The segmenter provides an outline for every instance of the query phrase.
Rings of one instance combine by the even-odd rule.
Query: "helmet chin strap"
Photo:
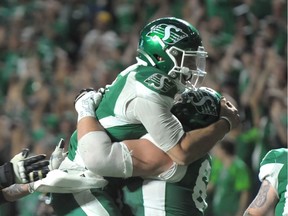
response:
[[[177,83],[178,85],[177,84],[180,93],[182,93],[186,88],[187,87],[192,88],[190,87],[193,87],[189,85],[187,86],[186,77],[192,76],[191,75],[191,73],[188,67],[182,67],[178,73],[178,75],[179,83]]]

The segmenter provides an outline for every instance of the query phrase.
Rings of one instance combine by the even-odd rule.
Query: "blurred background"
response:
[[[209,57],[207,61],[207,73],[204,85],[219,91],[233,101],[240,111],[242,123],[240,127],[229,134],[230,146],[227,151],[243,162],[243,172],[247,172],[248,183],[240,189],[236,188],[236,192],[246,191],[250,197],[254,196],[259,187],[258,174],[259,163],[266,152],[272,148],[287,147],[287,1],[282,0],[144,0],[1,0],[0,5],[0,164],[8,161],[25,147],[31,148],[32,153],[46,153],[48,158],[61,137],[67,142],[76,125],[76,113],[73,106],[74,98],[81,88],[92,87],[96,89],[112,82],[119,72],[127,66],[136,62],[135,57],[139,33],[142,27],[153,19],[165,16],[175,16],[187,20],[199,30]],[[7,204],[0,207],[0,216],[19,215],[23,216],[40,215],[53,215],[51,209],[39,201],[39,194],[33,194],[14,203]],[[218,184],[210,191],[208,215],[216,215],[213,202]],[[212,179],[215,184],[220,177],[215,172]],[[213,154],[217,163],[218,150],[212,150]]]

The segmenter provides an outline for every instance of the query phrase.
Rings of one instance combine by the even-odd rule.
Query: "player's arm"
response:
[[[93,172],[103,176],[121,177],[140,176],[138,175],[145,176],[157,175],[170,168],[173,163],[170,158],[150,141],[146,139],[128,140],[121,142],[112,143],[109,137],[106,133],[104,129],[96,118],[94,112],[101,99],[101,95],[94,91],[87,89],[81,92],[76,98],[75,108],[78,113],[77,133],[78,139],[79,151],[87,168]]]
[[[150,141],[146,139],[139,139],[135,140],[126,140],[122,142],[129,150],[128,154],[131,152],[131,155],[127,155],[131,157],[133,166],[132,172],[132,176],[147,176],[156,175],[161,173],[168,169],[172,166],[173,162],[168,155],[156,146]],[[90,139],[93,143],[90,144],[86,143],[87,148],[90,148],[87,145],[98,147],[94,145],[96,139],[100,143],[99,137],[103,137],[102,141],[106,139],[105,143],[108,143],[111,147],[114,146],[114,149],[105,148],[111,155],[111,152],[116,150],[116,146],[120,145],[119,141],[112,144],[110,139],[99,122],[93,117],[87,117],[79,121],[77,126],[77,130],[79,139],[80,139],[85,135],[90,132],[94,133],[95,137]],[[98,174],[102,173],[104,177],[105,176],[117,175],[113,169],[108,170],[104,163],[109,162],[109,164],[118,163],[118,167],[120,165],[117,161],[118,158],[113,157],[113,160],[109,160],[109,157],[105,157],[102,161],[98,161],[99,157],[92,159],[92,164],[97,164],[96,166]],[[89,165],[89,156],[85,156],[84,161]],[[95,131],[102,131],[102,133],[95,133]],[[100,168],[103,161],[103,165],[104,169]],[[119,159],[123,158],[119,154]],[[93,150],[92,148],[90,152]],[[86,152],[89,153],[89,151]]]
[[[270,183],[268,180],[263,180],[263,181],[259,190],[255,198],[251,203],[246,210],[244,214],[244,216],[262,216],[266,215],[268,211],[275,208],[275,206],[278,201],[278,197],[276,192],[274,188]]]
[[[172,160],[181,165],[187,165],[198,159],[204,155],[220,140],[232,129],[238,126],[239,122],[239,117],[237,109],[228,101],[224,98],[221,99],[221,111],[219,115],[221,116],[219,120],[206,127],[199,129],[189,131],[185,133],[180,122],[172,114],[168,108],[168,106],[139,98],[133,105],[137,116],[146,128],[148,132],[154,139],[153,143],[157,144],[159,148],[168,154]]]
[[[239,204],[237,212],[235,216],[243,216],[243,214],[246,208],[247,208],[247,204],[249,203],[249,199],[250,193],[248,189],[241,191],[240,195]]]
[[[178,164],[187,165],[200,158],[212,149],[214,145],[224,137],[229,131],[229,127],[225,121],[221,119],[215,123],[211,124],[211,125],[204,128],[198,129],[192,131],[186,132],[176,145],[170,150],[167,153],[172,159],[174,161],[178,163]]]
[[[153,149],[152,143],[162,143],[165,145],[170,142],[175,145],[184,133],[183,129],[179,121],[171,114],[170,110],[167,110],[167,106],[162,106],[147,100],[138,99],[134,101],[133,108],[141,120],[153,137],[157,137],[160,142],[155,141],[149,142],[146,140],[137,140],[121,142],[112,144],[110,139],[96,118],[94,113],[97,106],[101,99],[95,91],[85,90],[76,97],[75,109],[78,113],[78,122],[77,126],[78,136],[78,148],[81,155],[87,168],[93,172],[103,176],[122,177],[127,177],[140,174],[145,175],[153,175],[163,169],[167,170],[171,165],[172,162],[165,153],[165,146],[161,145]],[[169,156],[176,162],[180,164],[187,164],[199,158],[209,151],[212,146],[225,135],[229,129],[229,125],[226,120],[219,120],[218,122],[206,128],[193,132],[189,132],[185,138],[190,137],[189,144],[194,144],[191,148],[183,149],[182,146],[185,140],[178,147],[171,151]],[[152,165],[159,165],[157,171],[155,169]],[[141,144],[136,143],[146,142],[145,147]],[[224,115],[226,111],[222,108],[222,114]],[[194,154],[191,157],[191,150]],[[174,122],[170,122],[171,117]],[[167,131],[168,127],[172,131]],[[129,106],[133,106],[131,102]],[[150,110],[148,114],[146,110]],[[226,131],[222,129],[226,127]],[[161,148],[164,152],[160,152]],[[223,103],[225,106],[225,99]]]
[[[41,179],[46,177],[46,176],[49,171],[48,166],[50,161],[45,160],[46,155],[42,154],[28,157],[29,153],[29,149],[24,149],[22,152],[16,155],[12,158],[10,162],[5,163],[4,165],[0,166],[0,186],[1,190],[0,195],[0,204],[14,201],[29,194],[28,184],[18,184],[23,183],[30,182]]]
[[[61,139],[52,154],[49,161],[45,159],[47,155],[43,154],[35,155],[28,157],[29,153],[29,149],[25,149],[20,153],[16,155],[12,158],[10,162],[6,163],[0,167],[0,186],[1,190],[0,195],[0,204],[8,202],[12,202],[29,194],[34,191],[33,186],[35,182],[38,182],[46,178],[47,175],[51,170],[56,169],[60,166],[60,164],[64,159],[66,155],[64,152],[64,141],[65,140]],[[21,184],[25,182],[27,184]]]
[[[185,133],[184,135],[174,147],[166,153],[172,158],[172,159],[179,164],[183,164],[186,165],[200,158],[212,149],[213,146],[219,141],[232,129],[236,128],[239,124],[239,115],[237,109],[229,102],[224,97],[221,101],[221,111],[219,120],[212,124],[204,128],[193,130]]]
[[[5,203],[6,202],[11,202],[16,201],[16,200],[21,198],[29,194],[29,184],[14,184],[6,188],[2,189],[0,196],[1,204]]]
[[[12,158],[10,162],[5,163],[4,165],[0,166],[0,188],[4,188],[9,186],[15,183],[25,183],[34,181],[39,179],[44,178],[49,171],[48,164],[49,166],[49,161],[45,160],[46,156],[45,154],[35,155],[28,157],[29,153],[29,149],[24,149],[22,152],[16,155]]]

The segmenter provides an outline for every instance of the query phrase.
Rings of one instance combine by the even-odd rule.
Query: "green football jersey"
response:
[[[112,141],[119,141],[131,139],[137,139],[144,135],[148,132],[155,141],[160,149],[167,151],[173,147],[180,139],[184,133],[180,122],[171,114],[170,110],[173,105],[174,97],[178,91],[178,87],[174,79],[161,71],[153,67],[149,67],[135,64],[120,73],[112,84],[107,86],[104,95],[100,104],[96,111],[96,115],[102,125],[106,130]],[[77,132],[75,131],[71,137],[70,142],[69,159],[73,160],[77,151]]]
[[[178,88],[174,80],[161,71],[153,67],[146,67],[136,64],[129,67],[118,75],[115,81],[111,85],[106,86],[105,93],[100,104],[95,113],[100,122],[106,130],[112,141],[118,141],[130,139],[137,139],[144,135],[148,132],[158,143],[160,148],[166,151],[175,145],[182,136],[184,132],[180,123],[176,118],[172,116],[170,110],[173,105],[174,95],[178,92]],[[110,216],[118,215],[117,208],[111,208],[115,204],[108,200],[119,192],[114,190],[114,185],[118,184],[116,179],[109,178],[109,185],[103,190],[94,190],[98,193],[87,191],[83,192],[83,196],[91,197],[92,200],[100,206],[99,209],[95,208],[92,211],[99,213],[98,209],[106,210],[105,216],[109,212]],[[90,211],[90,207],[86,210],[87,204],[82,206],[83,200],[77,201],[77,194],[70,194],[66,195],[60,194],[54,194],[54,206],[56,207],[57,203],[57,199],[63,199],[63,197],[68,196],[75,201],[66,206],[61,205],[57,207],[58,212],[70,212],[71,216]],[[70,138],[68,158],[74,163],[77,168],[85,168],[85,165],[78,152],[77,131],[75,131]],[[105,196],[99,196],[102,192]],[[105,199],[106,195],[109,199]]]
[[[275,211],[275,215],[280,216],[287,216],[288,214],[288,181],[287,183],[288,177],[288,172],[287,174],[288,168],[287,164],[288,156],[288,149],[286,148],[280,148],[278,149],[274,149],[269,151],[262,160],[261,164],[260,162],[260,167],[259,178],[262,182],[264,179],[268,180],[278,193],[279,200],[276,206]]]
[[[117,76],[116,80],[111,85],[107,86],[105,93],[101,102],[96,111],[97,116],[100,122],[107,131],[113,141],[119,141],[127,139],[135,139],[139,138],[148,132],[153,137],[157,143],[163,143],[163,137],[166,142],[164,145],[170,142],[166,137],[170,132],[160,120],[162,116],[157,116],[157,114],[166,113],[170,114],[170,110],[173,105],[174,97],[178,91],[176,83],[171,77],[159,70],[153,67],[149,67],[136,64],[128,68]],[[153,117],[153,122],[145,120]],[[142,111],[142,106],[148,108]],[[128,106],[132,103],[132,106]]]
[[[168,183],[164,181],[152,180],[144,180],[140,178],[133,178],[126,180],[126,184],[123,190],[123,203],[128,206],[124,215],[126,216],[130,215],[137,216],[149,216],[153,215],[162,216],[191,216],[189,215],[198,216],[203,216],[204,212],[207,207],[206,199],[207,193],[207,185],[210,177],[211,167],[211,158],[209,154],[189,165],[185,175],[182,180],[176,183]]]

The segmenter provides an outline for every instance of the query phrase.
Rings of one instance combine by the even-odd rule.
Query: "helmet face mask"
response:
[[[198,32],[197,29],[187,22],[183,20],[172,17],[168,17],[166,18],[161,18],[154,21],[145,26],[141,32],[139,43],[137,59],[142,61],[163,71],[173,78],[180,82],[176,82],[187,87],[197,88],[201,83],[206,75],[205,68],[207,53],[202,45],[202,41]]]
[[[178,77],[181,83],[182,83],[188,87],[192,87],[196,88],[200,87],[200,86],[206,75],[207,74],[205,70],[206,62],[207,52],[205,52],[204,47],[200,46],[197,51],[185,51],[173,46],[168,49],[167,52],[174,64],[173,68],[167,74],[176,79]]]

